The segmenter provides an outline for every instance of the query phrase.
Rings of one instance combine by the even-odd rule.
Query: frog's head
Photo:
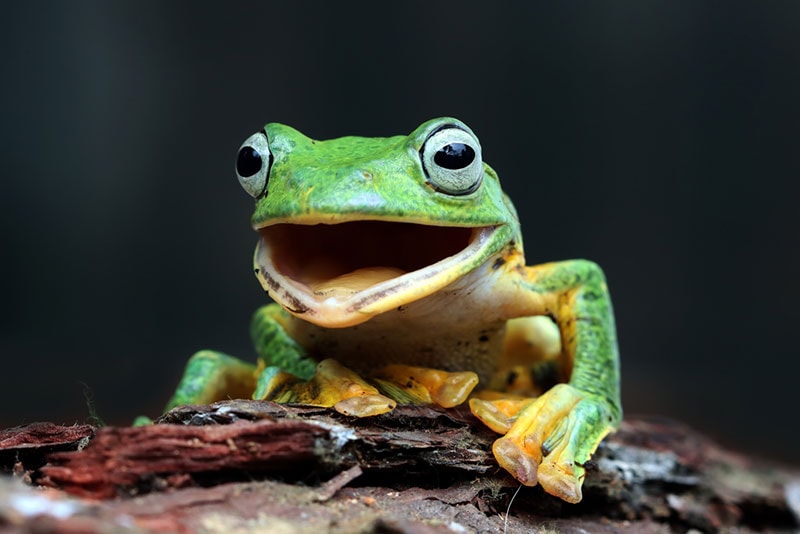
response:
[[[488,261],[510,242],[519,239],[519,224],[513,208],[502,192],[496,173],[482,161],[481,146],[472,131],[457,119],[443,118],[426,122],[409,135],[386,138],[345,137],[326,141],[314,141],[288,126],[274,123],[247,139],[239,151],[236,169],[242,187],[257,200],[252,222],[261,237],[255,255],[255,272],[261,284],[280,305],[299,317],[324,327],[344,327],[359,324],[378,314],[406,305],[440,290]]]

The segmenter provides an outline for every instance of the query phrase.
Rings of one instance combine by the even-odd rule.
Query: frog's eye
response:
[[[254,198],[258,198],[266,194],[266,188],[270,169],[272,162],[272,157],[265,132],[261,131],[249,137],[240,148],[237,156],[236,169],[238,179],[243,188]]]
[[[480,144],[472,134],[454,125],[447,125],[441,127],[433,132],[424,143],[420,151],[423,168],[430,184],[438,191],[452,195],[466,195],[475,191],[480,184],[483,176],[483,169]]]

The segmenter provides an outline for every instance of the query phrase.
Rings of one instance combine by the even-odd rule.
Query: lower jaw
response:
[[[351,295],[412,272],[422,271],[462,252],[470,247],[485,228],[430,226],[420,224],[379,221],[354,221],[336,224],[303,225],[283,223],[261,229],[261,248],[270,250],[268,259],[276,273],[306,293],[323,298],[332,294]]]
[[[321,326],[349,326],[363,322],[374,315],[420,299],[453,281],[476,265],[475,256],[484,256],[479,249],[486,244],[496,227],[463,228],[469,232],[459,251],[422,268],[409,271],[400,267],[382,266],[359,267],[345,272],[338,272],[329,265],[308,265],[299,277],[296,265],[304,266],[302,258],[272,261],[289,242],[280,242],[276,248],[263,233],[255,258],[259,280],[277,302],[293,313]],[[315,269],[322,273],[334,272],[333,276],[314,276]],[[309,255],[309,263],[318,258],[328,261],[324,256]]]

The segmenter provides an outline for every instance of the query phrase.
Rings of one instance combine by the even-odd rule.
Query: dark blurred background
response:
[[[173,390],[187,357],[198,348],[215,348],[252,359],[247,329],[251,312],[266,299],[250,270],[255,237],[248,224],[253,201],[238,185],[232,166],[240,143],[268,121],[287,122],[314,138],[408,133],[426,119],[447,114],[461,118],[481,137],[485,158],[497,171],[521,214],[529,263],[586,256],[604,266],[614,298],[623,360],[624,405],[627,413],[661,414],[678,418],[738,449],[797,463],[800,350],[800,258],[797,187],[800,170],[800,4],[792,2],[631,1],[627,2],[391,2],[49,2],[4,4],[1,28],[2,166],[1,225],[0,428],[38,420],[73,423],[89,417],[83,383],[107,423],[127,424],[137,413],[157,414]]]

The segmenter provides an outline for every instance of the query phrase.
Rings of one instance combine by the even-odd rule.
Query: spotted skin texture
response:
[[[571,260],[529,268],[526,279],[532,290],[548,296],[547,314],[557,318],[556,322],[561,331],[565,350],[572,368],[570,374],[570,384],[584,392],[589,396],[609,406],[615,424],[622,418],[619,406],[619,357],[613,311],[604,275],[599,266],[592,262],[584,260]],[[609,388],[608,384],[613,384],[617,387]]]
[[[481,226],[509,222],[506,201],[495,172],[486,165],[481,194],[474,196],[476,202],[465,203],[462,198],[433,193],[432,188],[420,170],[419,152],[427,135],[438,125],[438,121],[429,121],[409,135],[384,138],[346,137],[324,141],[312,140],[288,126],[272,123],[265,127],[274,159],[266,195],[259,199],[251,221],[255,227],[280,221],[297,221],[307,217],[317,221],[344,221],[352,216],[359,220],[370,219],[449,224],[464,226]],[[518,222],[507,227],[509,232],[519,232]]]
[[[491,427],[506,435],[495,443],[493,450],[499,463],[523,483],[529,485],[541,484],[547,491],[569,502],[579,502],[582,497],[581,488],[585,474],[585,465],[603,438],[619,424],[622,414],[619,398],[619,361],[613,313],[604,275],[595,263],[584,260],[571,260],[521,269],[517,284],[542,297],[540,313],[553,318],[561,333],[563,373],[569,377],[568,383],[557,385],[529,403],[499,415],[491,403],[476,399],[471,402],[472,411]]]
[[[388,412],[398,403],[436,404],[448,408],[468,401],[474,415],[501,435],[492,448],[499,464],[525,485],[535,485],[568,502],[580,502],[586,463],[602,439],[620,423],[619,358],[612,306],[603,271],[592,261],[576,260],[526,266],[517,214],[492,168],[483,162],[479,140],[467,126],[452,117],[427,121],[408,135],[382,138],[347,137],[316,142],[288,126],[272,123],[246,141],[239,158],[258,152],[261,164],[248,160],[239,166],[239,182],[257,200],[252,222],[260,237],[254,260],[255,276],[275,302],[257,310],[251,326],[258,364],[251,364],[211,350],[193,355],[169,407],[239,396],[331,407],[344,414],[362,417]]]
[[[272,304],[258,308],[252,319],[250,333],[259,359],[267,365],[277,367],[304,380],[310,379],[314,374],[317,362],[307,356],[307,351],[286,333],[286,326],[291,320],[289,314],[279,306]]]

